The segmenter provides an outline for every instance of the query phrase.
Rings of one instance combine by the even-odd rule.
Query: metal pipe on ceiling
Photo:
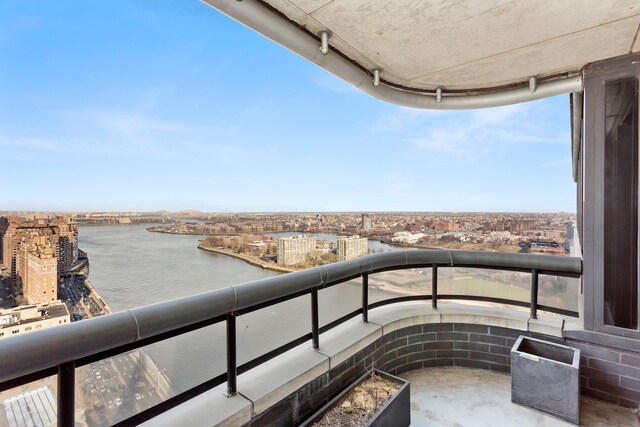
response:
[[[455,96],[447,95],[446,90],[442,91],[441,99],[436,99],[435,94],[427,94],[401,90],[384,84],[374,85],[371,75],[331,49],[324,55],[318,48],[318,41],[285,18],[274,12],[255,0],[246,0],[242,2],[231,2],[227,0],[201,0],[233,19],[341,78],[371,96],[386,102],[403,106],[422,109],[455,110],[487,108],[514,104],[574,92],[582,92],[582,74],[546,82],[537,81],[535,91],[531,92],[527,79],[522,87],[504,89],[489,93],[466,95],[456,94]]]

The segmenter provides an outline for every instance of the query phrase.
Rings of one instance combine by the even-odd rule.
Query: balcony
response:
[[[182,393],[170,396],[148,409],[122,420],[117,425],[168,420],[176,416],[185,419],[201,416],[211,419],[212,412],[226,420],[271,422],[275,408],[291,404],[290,397],[310,386],[320,390],[302,409],[293,406],[280,417],[285,424],[302,420],[310,410],[337,393],[349,379],[359,375],[371,365],[396,373],[417,369],[442,366],[468,367],[508,372],[510,363],[504,354],[515,336],[522,333],[562,339],[567,324],[563,317],[538,311],[574,316],[579,314],[569,309],[539,303],[539,277],[546,275],[577,277],[581,271],[581,260],[573,258],[457,251],[403,251],[376,255],[308,270],[113,314],[8,340],[0,352],[2,359],[8,361],[0,370],[4,390],[57,374],[57,416],[59,425],[69,425],[77,416],[73,396],[78,397],[75,378],[77,368],[217,323],[226,323],[226,371]],[[310,297],[311,331],[254,359],[238,365],[236,317],[306,295]],[[530,280],[529,301],[494,297],[480,291],[451,294],[439,292],[438,285],[447,289],[448,271],[461,268],[478,268],[484,271],[507,271],[511,274],[529,274]],[[320,326],[319,294],[323,289],[359,279],[361,283],[362,307]],[[369,302],[369,281],[380,281],[383,275],[410,269],[430,282],[429,293],[415,292],[409,295]],[[475,301],[476,305],[447,303],[453,300]],[[501,346],[482,344],[487,339],[500,342]],[[329,381],[337,372],[342,372],[338,381]]]

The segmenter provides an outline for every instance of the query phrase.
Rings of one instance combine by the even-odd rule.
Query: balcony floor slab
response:
[[[411,397],[411,427],[459,427],[463,426],[490,427],[503,426],[534,427],[566,427],[574,425],[530,409],[511,403],[510,390],[510,376],[489,371],[460,368],[434,368],[407,372],[399,376],[410,381]],[[580,425],[592,427],[627,426],[640,426],[638,416],[625,408],[583,397],[581,400]]]

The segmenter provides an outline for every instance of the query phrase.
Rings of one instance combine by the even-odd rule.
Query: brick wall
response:
[[[411,326],[387,334],[253,419],[247,426],[288,426],[300,423],[370,369],[375,368],[396,375],[412,370],[425,368],[453,366],[491,370],[504,373],[510,373],[510,351],[518,336],[525,335],[575,347],[581,349],[581,394],[625,406],[637,408],[640,403],[640,353],[617,350],[577,340],[572,340],[498,327],[473,324],[452,324],[442,323]]]
[[[581,377],[581,394],[630,408],[638,408],[640,404],[640,353],[599,345],[589,342],[567,339],[566,345],[580,349],[581,353],[580,373]],[[640,351],[640,344],[637,350]]]

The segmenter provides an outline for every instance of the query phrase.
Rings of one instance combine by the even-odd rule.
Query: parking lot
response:
[[[58,294],[58,298],[65,302],[70,314],[72,322],[98,316],[104,314],[104,312],[90,295],[89,289],[85,285],[84,281],[85,279],[83,275],[75,275],[63,278],[63,283],[59,285]]]

